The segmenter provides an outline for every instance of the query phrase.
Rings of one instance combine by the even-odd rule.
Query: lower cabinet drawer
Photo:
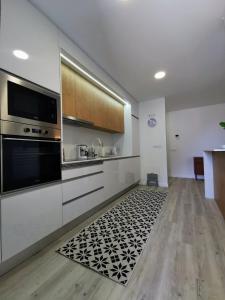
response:
[[[103,170],[103,164],[101,163],[99,164],[93,165],[89,165],[81,167],[77,167],[65,169],[62,170],[62,180],[65,180],[73,178],[82,176],[99,172]]]
[[[64,182],[63,182],[62,186],[63,192],[63,202],[66,202],[78,197],[84,194],[94,190],[102,186],[103,186],[103,173],[98,173],[100,174],[97,174],[72,180]]]
[[[104,188],[102,188],[85,196],[81,196],[81,197],[63,205],[63,225],[64,225],[78,217],[104,201]]]

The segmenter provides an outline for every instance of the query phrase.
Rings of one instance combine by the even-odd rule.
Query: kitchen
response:
[[[224,221],[214,201],[205,199],[203,182],[182,174],[185,163],[190,167],[191,153],[185,161],[179,152],[186,137],[188,145],[198,145],[197,140],[207,140],[200,152],[211,148],[209,134],[215,135],[215,144],[222,143],[223,135],[217,127],[217,119],[223,117],[224,95],[219,100],[213,95],[209,102],[193,101],[181,97],[186,89],[194,93],[195,82],[194,77],[205,63],[196,67],[196,60],[181,68],[181,63],[198,48],[192,41],[197,31],[200,38],[208,33],[204,19],[213,27],[218,11],[211,9],[212,19],[208,18],[206,11],[198,10],[192,2],[190,11],[193,18],[203,16],[199,31],[190,25],[190,36],[186,48],[182,46],[184,36],[175,31],[174,20],[166,20],[170,24],[169,39],[165,24],[159,24],[155,17],[162,9],[167,17],[172,16],[186,28],[187,15],[179,4],[175,5],[184,16],[184,20],[179,19],[179,13],[167,14],[171,9],[160,0],[161,4],[143,2],[143,7],[134,0],[96,1],[68,1],[64,7],[62,1],[22,0],[1,0],[0,51],[0,165],[1,169],[0,242],[0,299],[119,299],[188,299],[207,298],[224,299],[223,280],[223,239]],[[200,124],[206,132],[197,137],[198,131],[185,135],[185,130],[192,130],[189,121],[182,125],[182,116],[187,115],[187,121],[193,113],[187,109],[194,109],[198,117],[195,124]],[[141,33],[129,15],[137,16],[135,11],[139,12],[137,21],[153,22]],[[208,109],[207,118],[208,128],[204,118],[204,110]],[[175,74],[178,69],[183,70],[182,77]],[[135,36],[135,42],[129,39],[130,34]],[[74,35],[81,40],[83,44],[75,41]],[[107,68],[106,61],[110,62],[111,68]],[[214,70],[219,68],[214,60]],[[91,52],[96,55],[96,60],[91,56]],[[218,244],[217,254],[213,251]],[[117,60],[114,53],[120,53]],[[108,20],[105,27],[102,21]],[[205,185],[208,179],[205,172]],[[209,74],[206,79],[208,88]],[[112,33],[106,37],[108,30]],[[166,47],[160,48],[161,43]]]
[[[74,67],[76,61],[71,54],[65,55],[65,50],[73,54],[68,46],[69,41],[63,35],[60,40],[64,44],[58,47],[58,36],[54,27],[38,12],[29,4],[25,2],[17,8],[22,14],[30,12],[36,22],[36,35],[42,34],[43,25],[45,29],[46,43],[50,36],[52,40],[45,44],[45,51],[39,53],[36,59],[23,60],[11,55],[6,57],[1,56],[1,125],[2,147],[1,243],[2,254],[1,274],[5,272],[14,265],[24,259],[24,250],[30,255],[41,247],[43,238],[47,244],[51,239],[50,233],[55,237],[56,232],[62,232],[62,227],[71,228],[71,222],[93,209],[105,204],[106,199],[110,201],[121,192],[134,185],[139,181],[139,154],[136,145],[131,141],[138,136],[132,136],[132,126],[138,126],[138,118],[132,115],[130,103],[124,102],[122,98],[85,70],[85,78],[82,66]],[[25,21],[21,22],[19,14],[13,15],[15,11],[11,6],[17,5],[16,1],[12,4],[5,2],[3,6],[3,24],[1,37],[4,42],[4,35],[13,26],[7,26],[8,19],[13,19],[16,24],[18,17],[20,24],[17,28],[18,31],[24,30]],[[72,74],[68,79],[79,79],[80,89],[76,92],[81,94],[80,109],[78,116],[67,104],[73,102],[65,97],[72,94],[73,81],[66,82],[68,71]],[[35,48],[40,46],[38,41],[34,35],[29,35],[29,29],[26,25],[27,35],[17,36],[21,41],[15,42],[15,31],[11,41],[2,43],[3,47],[10,47],[11,42],[19,45],[23,42],[27,43],[25,37],[33,40],[26,49],[28,53],[33,53]],[[90,120],[90,114],[93,110],[87,102],[91,99],[86,94],[92,88],[96,97],[96,107],[95,126]],[[55,72],[56,67],[62,71]],[[9,62],[13,58],[13,65]]]

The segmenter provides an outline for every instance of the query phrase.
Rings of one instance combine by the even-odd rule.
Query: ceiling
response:
[[[36,7],[42,11],[95,61],[138,101],[142,101],[165,96],[168,110],[174,110],[202,105],[225,102],[225,23],[222,19],[225,15],[225,0],[219,0],[97,0],[30,0]],[[167,71],[167,77],[159,82],[154,79],[154,73],[159,70]]]

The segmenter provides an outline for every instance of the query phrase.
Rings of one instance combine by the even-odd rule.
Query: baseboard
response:
[[[16,255],[5,261],[0,264],[0,276],[1,276],[8,272],[23,262],[30,257],[36,254],[51,243],[53,242],[72,229],[77,226],[85,220],[115,200],[120,197],[139,184],[139,181],[136,182],[122,191],[118,193],[112,197],[106,200],[102,203],[91,209],[69,223],[65,225],[49,235],[32,245]]]
[[[168,182],[161,182],[159,181],[158,183],[159,187],[163,187],[168,188]],[[147,185],[147,181],[145,180],[143,180],[139,183],[142,185]]]
[[[183,179],[194,179],[195,181],[195,176],[193,175],[194,176],[190,175],[192,176],[186,175],[188,176],[169,176],[169,178],[176,178],[180,179],[178,178]],[[200,174],[197,179],[200,180],[204,180],[204,176],[200,176]]]
[[[159,187],[169,188],[168,187],[168,182],[159,182]]]

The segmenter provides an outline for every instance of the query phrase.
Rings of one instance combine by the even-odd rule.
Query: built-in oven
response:
[[[20,78],[3,70],[0,70],[0,90],[1,148],[1,192],[3,193],[51,182],[56,181],[61,179],[61,123],[60,96],[56,93],[35,84],[31,82]]]
[[[49,134],[51,137],[46,138],[45,132],[47,129],[39,127],[39,128],[22,124],[4,121],[1,121],[1,192],[4,193],[37,185],[56,181],[61,179],[61,149],[60,138],[55,138],[54,130]]]
[[[1,108],[0,110],[1,120],[46,127],[50,128],[54,128],[56,130],[61,130],[61,125],[60,98],[59,94],[39,86],[33,83],[6,72],[0,69],[0,90]]]

